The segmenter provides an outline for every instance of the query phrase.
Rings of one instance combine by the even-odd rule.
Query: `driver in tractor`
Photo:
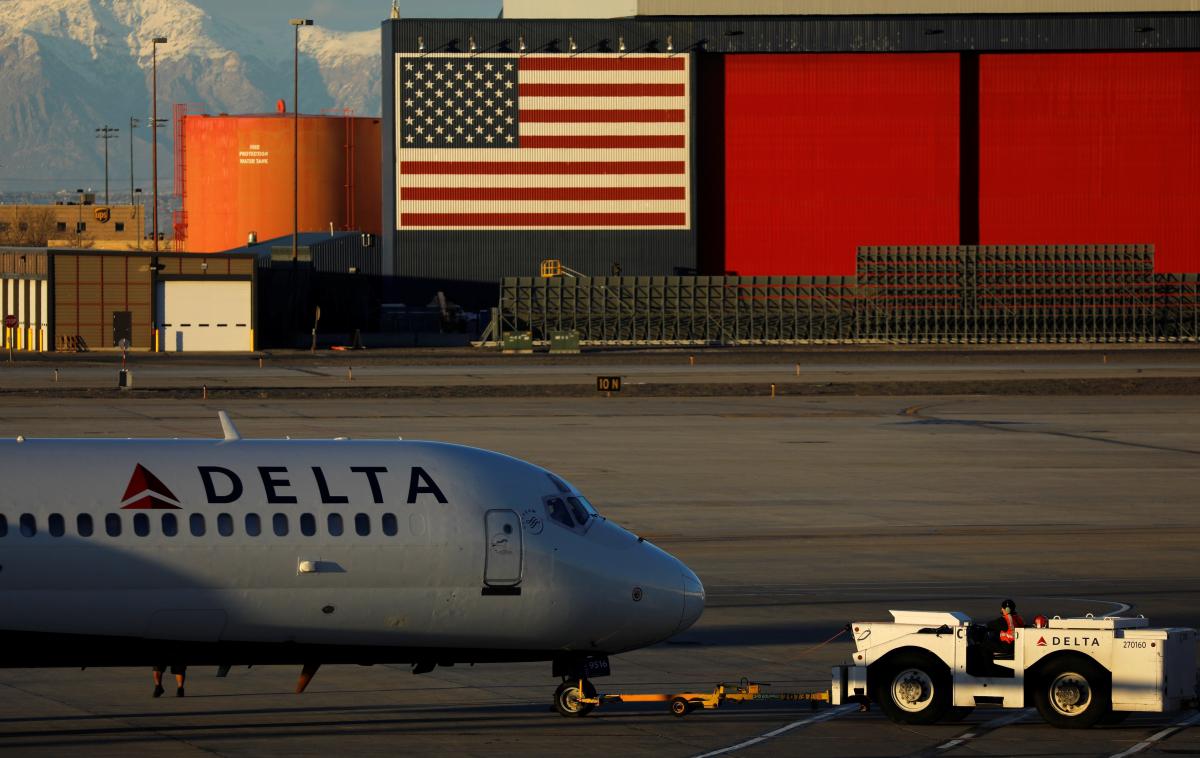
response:
[[[989,632],[988,647],[992,653],[994,658],[1011,658],[1013,654],[1013,646],[1015,639],[1015,628],[1025,628],[1025,623],[1022,617],[1018,614],[1014,600],[1006,599],[1001,602],[1001,617],[992,621],[987,624]]]

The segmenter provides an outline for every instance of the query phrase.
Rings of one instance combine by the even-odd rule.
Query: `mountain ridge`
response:
[[[0,190],[68,190],[79,187],[104,188],[103,148],[94,131],[105,124],[121,129],[118,138],[109,142],[110,184],[114,196],[129,196],[129,117],[148,124],[151,108],[152,38],[165,35],[170,42],[158,46],[158,117],[171,119],[172,103],[186,103],[210,113],[272,113],[279,98],[292,103],[292,34],[286,29],[268,38],[224,23],[187,0],[7,0],[0,35]],[[305,114],[344,108],[356,114],[375,116],[380,112],[379,31],[339,32],[317,26],[300,30],[300,105]],[[149,129],[139,128],[134,133],[135,183],[149,191],[150,158]],[[159,130],[160,194],[171,190],[173,137],[172,123]]]

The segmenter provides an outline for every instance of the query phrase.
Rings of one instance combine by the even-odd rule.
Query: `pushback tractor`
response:
[[[892,621],[851,623],[855,647],[851,664],[833,668],[831,703],[875,703],[894,723],[923,724],[960,719],[982,704],[1018,709],[1033,705],[1045,720],[1056,727],[1081,728],[1118,721],[1132,712],[1169,712],[1197,706],[1196,630],[1188,628],[1152,628],[1146,618],[1092,617],[1050,619],[1045,628],[1018,628],[1010,651],[999,653],[988,642],[988,629],[960,612],[891,611]]]

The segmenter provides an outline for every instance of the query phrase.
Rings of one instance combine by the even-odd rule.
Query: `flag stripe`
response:
[[[685,187],[546,187],[526,188],[505,186],[507,187],[402,187],[400,199],[408,201],[451,200],[535,200],[558,201],[591,200],[653,200],[686,199]]]
[[[550,174],[525,177],[519,181],[512,175],[497,174],[491,175],[447,174],[403,174],[398,179],[399,188],[416,187],[428,188],[437,187],[449,187],[453,188],[470,187],[492,188],[511,187],[517,184],[524,187],[553,188],[602,187],[654,187],[676,182],[686,189],[686,176],[672,175],[606,174],[554,175]]]
[[[403,223],[405,227],[498,227],[525,226],[531,227],[594,226],[678,226],[686,223],[686,214],[682,213],[465,213],[458,214],[444,213],[403,213]]]
[[[562,71],[529,71],[522,67],[519,76],[522,83],[548,84],[592,83],[599,84],[642,83],[683,84],[687,82],[686,74],[681,72],[599,71],[580,70]]]
[[[683,135],[687,132],[685,124],[674,122],[631,123],[625,122],[607,123],[533,123],[521,122],[518,134],[523,138],[530,135]]]
[[[684,84],[607,84],[585,83],[553,84],[519,83],[518,88],[519,96],[544,97],[682,97],[685,93]]]
[[[597,136],[578,135],[560,136],[540,136],[531,135],[520,137],[521,148],[685,148],[685,141],[683,135],[643,135]]]
[[[572,214],[583,213],[682,213],[686,204],[677,199],[657,200],[554,200],[433,200],[425,201],[403,200],[403,212],[407,218],[410,214],[432,213],[453,215],[462,214],[511,214],[522,215],[536,213]]]
[[[631,57],[615,58],[593,57],[528,57],[522,59],[519,65],[523,71],[642,71],[685,70],[685,60],[679,57],[669,58]]]
[[[401,173],[422,174],[607,174],[611,173],[626,174],[683,174],[685,170],[685,161],[448,161],[410,161],[401,163]]]
[[[522,109],[519,115],[520,121],[525,122],[647,122],[682,122],[686,119],[684,109],[588,109],[568,110]]]
[[[654,109],[659,107],[680,105],[680,98],[638,97],[623,98],[601,97],[545,97],[521,96],[516,99],[518,110],[606,110],[616,107],[631,109]]]
[[[584,148],[573,149],[545,148],[499,149],[495,142],[481,146],[478,140],[469,147],[429,147],[409,150],[416,162],[435,162],[442,161],[471,163],[476,161],[518,163],[530,161],[535,162],[655,162],[684,160],[687,151],[679,148],[632,148],[628,149],[614,148],[606,149]],[[402,173],[414,161],[406,160],[402,163]]]

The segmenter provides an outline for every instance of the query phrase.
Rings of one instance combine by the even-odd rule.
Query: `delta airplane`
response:
[[[321,664],[411,664],[414,674],[460,663],[551,661],[553,675],[563,679],[554,700],[563,715],[581,715],[589,709],[577,697],[595,692],[588,679],[608,673],[608,656],[661,642],[689,628],[703,612],[704,586],[680,560],[599,515],[579,491],[546,469],[497,453],[459,445],[423,441],[243,440],[222,411],[223,439],[8,439],[0,443],[0,667],[217,665],[222,676],[232,665],[295,664],[303,667],[296,691],[302,691]]]

